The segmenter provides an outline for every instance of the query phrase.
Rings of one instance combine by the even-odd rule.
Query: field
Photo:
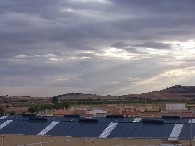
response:
[[[1,146],[29,146],[27,145],[36,146],[65,146],[63,145],[70,146],[119,146],[141,145],[159,145],[163,143],[167,143],[168,141],[159,139],[124,139],[119,138],[111,139],[88,138],[68,137],[47,136],[27,135],[0,135],[1,139],[0,140]],[[188,141],[169,141],[170,142],[168,143],[177,144],[175,143],[179,144],[179,143],[185,146],[189,145],[190,142]],[[194,145],[194,140],[193,143]]]

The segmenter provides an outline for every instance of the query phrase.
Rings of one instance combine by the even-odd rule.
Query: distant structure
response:
[[[166,106],[166,110],[169,111],[178,111],[187,110],[185,103],[167,103]]]
[[[89,114],[91,114],[95,117],[106,117],[107,113],[107,111],[98,109],[94,109],[96,110],[89,111]]]

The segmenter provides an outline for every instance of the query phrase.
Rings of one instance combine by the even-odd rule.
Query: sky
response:
[[[51,96],[63,94],[72,92],[87,93],[102,95],[124,95],[134,93],[142,93],[161,89],[175,85],[195,85],[195,5],[195,0],[36,0],[0,0],[0,95],[7,95]]]

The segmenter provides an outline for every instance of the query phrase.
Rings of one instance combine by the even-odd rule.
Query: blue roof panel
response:
[[[1,129],[0,130],[0,134],[24,134],[35,135],[37,134],[49,124],[48,122],[31,122],[23,120],[13,120],[13,122]]]
[[[108,125],[110,123],[106,122],[91,123],[87,123],[71,122],[60,122],[59,124],[55,126],[52,130],[47,133],[47,135],[65,136],[69,136],[86,137],[98,137],[102,132]]]
[[[90,123],[86,122],[79,122],[78,118],[74,118],[56,117],[53,116],[49,117],[45,117],[48,119],[47,122],[28,122],[28,118],[20,116],[9,116],[4,119],[0,119],[0,125],[1,125],[8,120],[14,120],[0,129],[0,134],[23,134],[36,135],[39,133],[54,121],[59,122],[59,123],[46,132],[46,135],[59,136],[64,136],[87,137],[99,137],[102,133],[108,126],[111,122],[113,123],[117,123],[116,127],[110,131],[110,134],[108,134],[108,138],[112,138],[119,137],[128,138],[132,137],[137,138],[155,138],[168,139],[176,123],[177,124],[184,124],[178,139],[189,139],[190,132],[190,128],[189,119],[180,119],[182,118],[174,119],[164,119],[164,124],[153,123],[145,124],[141,122],[143,121],[137,122],[133,122],[135,118],[97,118],[99,122]],[[193,123],[192,130],[193,130],[192,135],[194,138],[195,134],[195,123]]]
[[[133,137],[156,137],[154,138],[163,137],[169,137],[170,134],[174,126],[174,124],[151,124],[133,123],[119,123],[116,127],[111,133],[108,137],[110,138],[117,137],[126,137],[124,138]]]

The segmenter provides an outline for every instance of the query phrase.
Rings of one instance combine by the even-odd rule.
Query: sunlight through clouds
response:
[[[195,74],[195,69],[193,66],[192,68],[178,69],[171,70],[166,72],[162,74],[159,75],[163,76],[167,76],[170,77],[174,76],[178,77],[183,76],[189,77],[190,76],[194,76]]]
[[[166,42],[165,43],[171,44],[172,48],[177,49],[195,49],[195,41],[193,40],[189,40],[185,41],[182,41],[184,42],[180,41]]]
[[[195,41],[191,40],[187,40],[189,41],[184,41],[182,42],[178,41],[168,42],[164,42],[170,44],[172,48],[171,53],[171,54],[174,58],[174,59],[178,60],[187,59],[193,58],[194,60],[195,52]]]
[[[132,53],[130,53],[122,49],[115,48],[111,47],[113,48],[109,48],[102,50],[102,53],[96,53],[97,56],[101,56],[111,58],[125,59],[126,60],[133,59],[137,59],[135,58],[139,55]]]

